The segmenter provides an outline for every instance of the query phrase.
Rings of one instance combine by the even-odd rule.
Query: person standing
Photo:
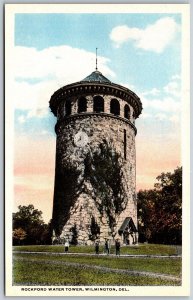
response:
[[[69,243],[70,242],[66,241],[64,246],[65,248],[65,253],[68,253],[69,247]]]
[[[118,239],[115,241],[115,245],[116,255],[119,255],[120,257],[120,241]]]
[[[99,252],[99,242],[97,240],[95,243],[95,252],[98,256]]]
[[[107,240],[105,240],[105,252],[108,256],[110,252],[110,250],[109,241]]]

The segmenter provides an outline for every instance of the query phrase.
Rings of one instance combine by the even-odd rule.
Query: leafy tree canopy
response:
[[[25,239],[27,235],[25,231],[21,228],[17,228],[19,229],[15,229],[13,232],[13,239],[15,239],[21,241]]]
[[[51,223],[48,224],[48,225],[43,222],[42,215],[42,211],[39,210],[34,208],[34,206],[30,204],[31,205],[25,206],[18,205],[19,212],[13,213],[13,230],[14,234],[13,239],[14,244],[16,244],[18,239],[17,236],[22,235],[21,229],[26,234],[25,239],[22,239],[24,244],[44,244],[51,243]]]
[[[36,223],[43,224],[42,213],[42,211],[38,211],[40,210],[34,208],[34,206],[30,204],[31,205],[25,206],[23,206],[19,205],[18,207],[19,211],[15,213],[14,214],[14,221],[18,222],[20,221],[30,223]]]
[[[154,189],[148,190],[140,190],[138,194],[138,212],[139,228],[140,240],[146,240],[152,242],[158,243],[181,244],[182,217],[182,167],[177,167],[173,173],[169,172],[165,173],[161,173],[157,178],[157,182],[154,186]]]

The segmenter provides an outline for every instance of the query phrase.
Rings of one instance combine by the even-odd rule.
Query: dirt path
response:
[[[102,254],[97,255],[93,253],[76,253],[70,252],[66,253],[62,252],[53,252],[33,251],[13,251],[13,253],[30,254],[36,254],[53,255],[66,255],[83,256],[91,256],[98,257],[96,256],[103,257],[108,255],[100,253]],[[118,257],[128,258],[163,258],[163,259],[167,258],[171,258],[175,259],[177,258],[181,258],[181,255],[142,255],[126,254],[122,254]],[[107,256],[110,257],[117,257],[115,254],[111,254]]]

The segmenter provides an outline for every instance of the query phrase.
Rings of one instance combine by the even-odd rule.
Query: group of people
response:
[[[110,241],[106,239],[105,242],[104,247],[104,251],[108,256],[110,253]],[[120,242],[118,238],[115,242],[115,249],[116,255],[120,255]],[[68,253],[69,247],[69,243],[67,240],[64,245],[65,254],[66,253]],[[97,240],[95,243],[95,253],[98,254],[99,254],[99,243]]]
[[[105,242],[104,247],[104,251],[108,256],[110,253],[110,244],[109,240],[106,239]],[[118,238],[115,242],[115,249],[116,255],[120,255],[120,242]],[[98,254],[99,254],[99,243],[97,240],[95,243],[95,253]]]

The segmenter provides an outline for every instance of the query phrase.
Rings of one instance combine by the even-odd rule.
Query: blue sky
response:
[[[180,14],[114,14],[36,14],[15,14],[15,44],[16,48],[22,47],[23,51],[15,57],[18,62],[18,69],[22,69],[22,63],[26,69],[29,61],[33,55],[37,56],[33,65],[28,68],[33,67],[33,73],[25,72],[21,75],[16,75],[16,80],[18,84],[27,83],[34,88],[35,84],[57,81],[58,85],[57,88],[66,84],[65,77],[65,73],[72,73],[71,79],[73,83],[73,75],[80,73],[80,77],[77,76],[74,81],[79,80],[85,77],[95,69],[95,48],[98,47],[98,52],[99,56],[98,63],[99,70],[103,71],[104,64],[109,69],[104,73],[108,78],[114,82],[122,84],[133,90],[140,96],[153,90],[160,92],[153,96],[161,102],[164,96],[163,91],[168,84],[172,82],[172,77],[181,75],[181,44],[180,46],[181,35],[180,28],[181,18]],[[167,25],[175,27],[169,36],[163,48],[144,49],[144,44],[141,48],[136,46],[136,39],[130,38],[119,44],[116,42],[116,33],[113,40],[111,36],[113,29],[120,27],[118,34],[121,34],[121,27],[127,27],[130,31],[134,28],[141,30],[142,35],[146,35],[147,28],[152,27],[153,32],[160,34],[160,28],[155,29],[159,20],[163,20],[161,35],[167,33]],[[55,67],[53,62],[53,69],[46,74],[39,75],[39,69],[36,73],[36,64],[41,64],[41,57],[37,55],[46,49],[50,49],[60,48],[64,45],[76,50],[69,55],[69,51],[64,50],[63,54],[68,60],[68,70],[65,69],[65,61],[63,71],[64,77],[60,69],[60,80],[54,69]],[[36,121],[35,115],[29,119],[25,117],[30,114],[28,109],[23,110],[22,105],[20,105],[21,110],[17,108],[15,121],[16,129],[21,130],[26,129],[28,133],[33,132],[32,122],[34,127],[39,127],[39,120]],[[77,52],[85,51],[94,55],[88,61],[90,69],[84,73],[84,65],[81,65],[81,54]],[[49,114],[45,119],[41,118],[42,126],[45,131],[49,124],[53,125],[53,117]],[[155,107],[150,107],[144,111],[146,116],[149,111],[153,117]],[[173,83],[174,88],[180,89],[179,80]],[[168,129],[169,124],[165,125],[161,124],[161,130]],[[26,54],[28,49],[35,49],[37,52]],[[164,115],[161,111],[162,117],[165,115],[165,122],[168,111],[165,108]],[[74,55],[77,56],[77,65],[69,62],[74,62]],[[159,43],[159,36],[153,43]],[[106,61],[101,61],[100,57],[105,57]],[[47,103],[44,103],[44,108],[46,112]],[[146,102],[142,100],[145,109]],[[148,35],[145,42],[148,43]],[[46,121],[50,118],[50,123]],[[155,130],[160,130],[160,126]],[[157,112],[158,117],[161,113]],[[23,122],[24,119],[29,122]],[[17,122],[18,118],[21,122]],[[48,132],[53,133],[49,129]],[[59,53],[58,57],[61,58]]]
[[[133,46],[131,42],[125,43],[123,47],[115,48],[112,43],[109,37],[110,33],[114,27],[124,25],[131,27],[137,27],[143,29],[161,19],[165,17],[172,18],[179,25],[181,21],[180,14],[89,14],[16,14],[15,21],[15,46],[35,47],[38,51],[53,46],[68,45],[74,48],[85,49],[90,52],[94,52],[97,46],[99,55],[110,58],[109,66],[116,72],[117,76],[116,80],[124,82],[128,80],[132,85],[136,82],[141,89],[154,87],[155,86],[160,87],[165,84],[174,73],[180,73],[180,56],[181,50],[176,41],[168,47],[159,56],[156,52],[142,51]]]
[[[152,187],[156,177],[163,171],[171,171],[181,164],[180,153],[180,123],[181,101],[181,14],[122,13],[112,14],[71,14],[23,13],[15,15],[15,36],[13,55],[14,61],[13,70],[15,79],[13,88],[14,94],[15,126],[15,158],[16,172],[15,176],[16,192],[16,204],[26,203],[27,199],[32,202],[34,198],[34,191],[38,191],[42,198],[50,208],[49,217],[51,212],[54,182],[55,144],[56,138],[54,130],[55,118],[49,110],[48,103],[51,96],[57,89],[67,84],[81,80],[90,74],[95,68],[95,48],[98,47],[98,69],[113,82],[123,85],[134,91],[141,99],[143,106],[143,113],[136,122],[138,133],[136,139],[137,163],[137,189]],[[34,204],[41,209],[41,200]],[[33,157],[35,162],[29,166],[30,162]],[[42,158],[42,148],[45,154]],[[50,172],[46,167],[50,165]]]

